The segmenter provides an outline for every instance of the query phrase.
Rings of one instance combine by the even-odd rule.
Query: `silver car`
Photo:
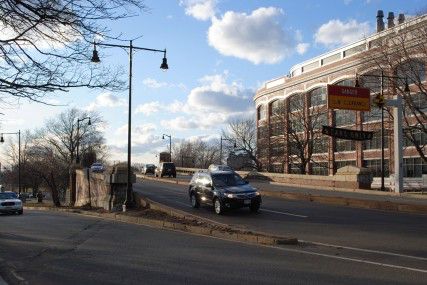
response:
[[[0,213],[16,213],[20,215],[23,214],[23,206],[22,202],[18,197],[16,193],[12,192],[0,192]]]

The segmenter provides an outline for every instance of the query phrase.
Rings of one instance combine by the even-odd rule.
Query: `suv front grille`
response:
[[[15,205],[15,202],[2,202],[1,205],[4,206],[11,206]]]
[[[236,194],[236,197],[240,199],[250,199],[256,196],[257,195],[253,192],[249,193]]]

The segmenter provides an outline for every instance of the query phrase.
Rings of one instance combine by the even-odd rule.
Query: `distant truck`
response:
[[[159,163],[164,162],[169,162],[171,161],[171,157],[169,152],[161,152],[159,155]]]

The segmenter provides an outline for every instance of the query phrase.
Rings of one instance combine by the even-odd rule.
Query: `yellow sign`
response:
[[[365,88],[360,88],[345,86],[332,85],[328,85],[328,94],[327,105],[329,109],[339,109],[359,111],[370,111],[371,107],[370,100],[370,93],[369,89]]]

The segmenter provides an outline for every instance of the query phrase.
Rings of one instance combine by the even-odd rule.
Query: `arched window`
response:
[[[265,105],[261,105],[258,107],[257,114],[257,118],[258,120],[262,120],[266,119],[266,110]]]
[[[296,95],[292,95],[288,100],[289,100],[289,110],[290,112],[299,111],[303,110],[304,106],[304,99],[303,94],[294,94]]]
[[[270,104],[270,114],[269,112],[270,117],[277,117],[281,118],[284,113],[284,100],[276,100],[271,103]]]
[[[396,72],[397,76],[403,78],[407,78],[408,80],[408,84],[413,84],[420,83],[424,81],[425,81],[425,66],[424,62],[417,60],[409,60],[401,64],[396,68]],[[404,80],[399,79],[399,84],[400,86],[404,86],[405,82]]]
[[[326,88],[324,87],[319,87],[321,88],[317,88],[311,91],[309,95],[311,103],[311,107],[319,106],[322,105],[326,104]]]

